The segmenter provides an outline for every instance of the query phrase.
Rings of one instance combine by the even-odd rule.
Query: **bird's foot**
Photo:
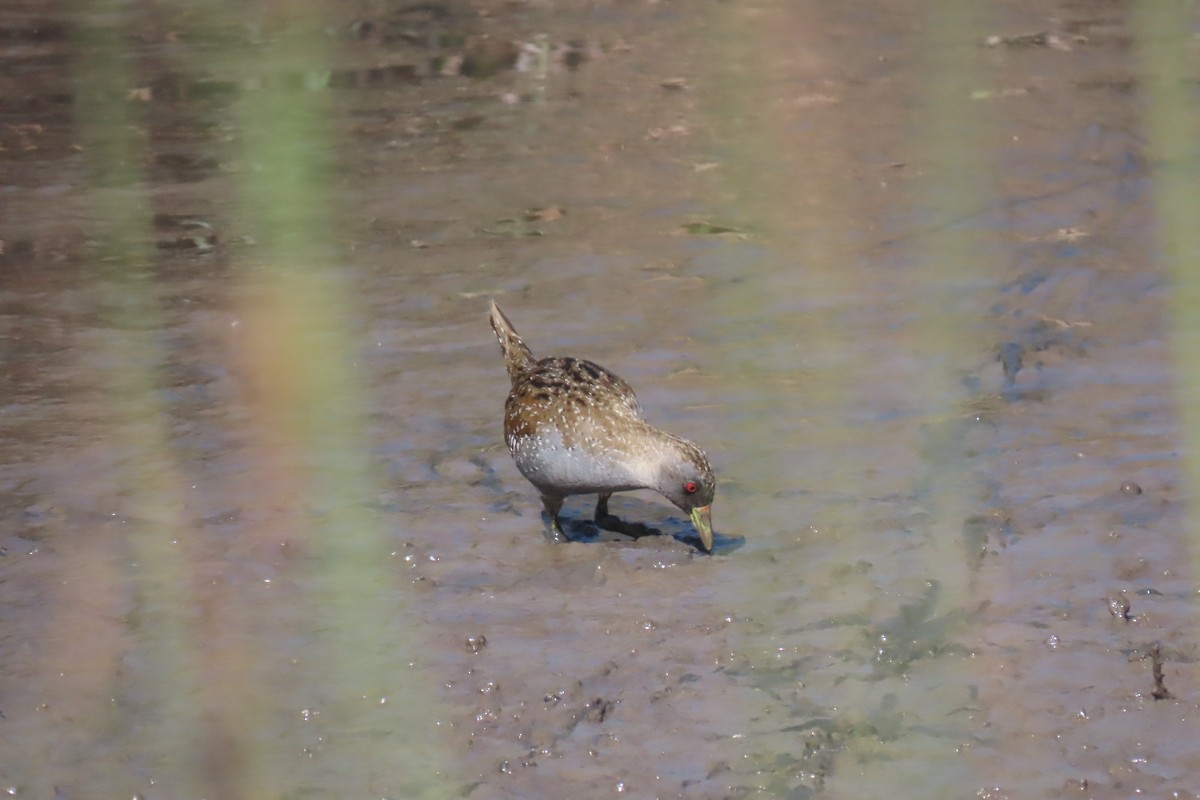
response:
[[[542,494],[542,498],[544,507],[543,516],[545,523],[545,535],[548,540],[561,543],[571,541],[566,535],[560,523],[559,516],[563,502],[563,497],[554,495]]]
[[[550,518],[546,515],[543,534],[548,541],[559,543],[564,543],[572,540],[565,532],[559,523],[558,518]]]

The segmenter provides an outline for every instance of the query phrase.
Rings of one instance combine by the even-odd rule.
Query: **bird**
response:
[[[501,346],[512,387],[505,402],[504,439],[520,473],[539,491],[549,522],[551,539],[565,540],[559,517],[565,496],[597,493],[596,524],[618,522],[607,510],[612,493],[653,488],[687,514],[695,528],[704,552],[711,552],[713,544],[711,510],[717,482],[704,450],[690,441],[655,428],[647,422],[631,385],[611,371],[585,359],[555,356],[537,359],[493,299],[490,308],[490,324]]]

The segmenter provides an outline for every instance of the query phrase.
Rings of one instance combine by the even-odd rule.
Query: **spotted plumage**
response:
[[[520,472],[539,490],[554,533],[562,537],[558,515],[566,495],[597,494],[596,520],[610,519],[606,503],[613,492],[650,488],[660,493],[689,515],[706,551],[712,548],[711,505],[715,491],[715,478],[703,450],[685,439],[657,430],[646,422],[632,387],[616,374],[592,362],[565,356],[536,359],[494,301],[491,305],[491,325],[500,342],[512,386],[505,404],[504,426],[506,443]]]

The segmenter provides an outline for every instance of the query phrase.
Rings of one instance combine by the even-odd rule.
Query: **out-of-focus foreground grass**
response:
[[[129,720],[129,730],[146,727],[138,746],[154,769],[152,781],[170,796],[242,798],[277,796],[302,754],[282,747],[273,732],[304,720],[298,698],[322,698],[323,729],[332,732],[339,768],[390,796],[441,797],[443,776],[429,732],[432,715],[409,667],[418,631],[393,617],[404,587],[386,572],[388,541],[366,503],[377,494],[361,423],[365,403],[346,330],[356,310],[329,241],[335,221],[324,198],[332,151],[326,85],[330,55],[320,2],[175,4],[176,35],[205,69],[239,88],[235,114],[227,120],[229,160],[241,165],[231,182],[235,214],[257,233],[253,263],[236,264],[233,293],[240,301],[243,351],[229,354],[256,381],[253,415],[262,434],[250,475],[265,509],[303,497],[310,512],[299,529],[255,531],[268,545],[286,539],[315,557],[307,585],[316,589],[300,599],[314,639],[305,676],[315,684],[281,696],[270,642],[273,612],[227,596],[209,603],[209,624],[195,625],[196,588],[202,583],[182,512],[188,467],[173,450],[156,377],[166,363],[161,341],[163,298],[156,280],[151,187],[143,170],[150,150],[140,104],[128,102],[130,89],[142,85],[138,60],[128,47],[138,4],[98,0],[77,5],[76,115],[93,195],[89,235],[103,246],[97,274],[112,291],[104,300],[114,335],[104,340],[106,395],[117,423],[112,432],[136,453],[114,481],[127,489],[139,522],[128,525],[129,575],[138,611],[137,661],[144,666],[142,692],[159,712],[155,722]],[[211,35],[233,29],[242,36]]]
[[[417,632],[389,618],[391,607],[374,589],[390,583],[374,554],[387,545],[364,500],[375,493],[360,421],[364,405],[345,330],[355,310],[329,246],[331,221],[323,199],[331,142],[322,83],[329,55],[318,2],[188,7],[181,38],[205,39],[205,26],[252,28],[266,45],[252,53],[222,47],[219,35],[203,54],[242,90],[229,148],[244,169],[233,178],[238,211],[259,234],[254,264],[238,265],[247,348],[238,357],[258,378],[257,412],[267,430],[259,469],[265,505],[300,488],[322,512],[291,535],[319,549],[307,611],[321,640],[315,649],[323,693],[340,715],[370,714],[381,736],[359,736],[350,757],[401,797],[436,796],[442,767],[422,740],[431,711],[404,678]],[[79,119],[97,198],[92,236],[105,244],[99,268],[117,292],[107,301],[118,336],[105,341],[113,364],[108,391],[125,437],[132,437],[142,454],[119,480],[133,491],[141,522],[129,527],[145,652],[165,720],[145,746],[161,754],[161,783],[173,783],[179,796],[269,797],[296,754],[281,755],[259,735],[264,719],[301,710],[279,708],[271,689],[271,666],[254,637],[270,621],[256,609],[221,608],[220,626],[200,633],[188,625],[194,566],[178,543],[188,537],[181,514],[183,473],[171,448],[155,386],[160,308],[148,228],[153,212],[139,154],[148,147],[136,104],[111,101],[138,83],[120,22],[138,7],[101,0],[78,8],[110,23],[81,33],[77,70]],[[1192,497],[1200,484],[1200,271],[1200,232],[1194,162],[1200,134],[1194,86],[1193,10],[1185,4],[1146,0],[1136,5],[1163,250],[1173,278],[1172,317]],[[961,228],[949,224],[915,240],[906,256],[919,283],[909,348],[930,368],[912,403],[928,416],[921,482],[930,488],[928,535],[938,542],[928,573],[942,576],[941,611],[962,607],[968,575],[962,535],[970,479],[955,456],[955,421],[963,414],[956,362],[980,348],[955,303],[956,286],[986,276],[991,266]],[[970,88],[987,83],[970,45],[986,34],[985,3],[929,3],[926,83],[911,120],[911,147],[952,179],[918,186],[921,204],[951,218],[956,208],[984,208],[995,201],[981,171],[987,124],[978,107],[964,115],[961,105]],[[742,208],[764,227],[787,231],[798,216],[857,212],[838,175],[794,152],[785,132],[767,127],[737,129],[737,119],[763,120],[750,106],[770,107],[772,85],[758,94],[745,75],[728,77],[728,133],[740,162],[758,167],[741,174]],[[831,415],[829,424],[814,427],[815,447],[830,453],[870,452],[851,420],[832,421],[852,393],[871,390],[835,363],[813,368],[806,389],[809,406]],[[788,296],[839,296],[850,289],[841,259],[849,247],[815,225],[788,256],[805,262],[790,284],[745,281],[742,285],[772,285]],[[761,41],[763,26],[724,26],[723,62],[746,61],[739,47],[779,52],[798,45],[782,22],[775,42]],[[839,353],[847,332],[817,313],[792,317],[794,339],[816,352]],[[814,480],[842,490],[868,470],[844,457]],[[734,289],[726,296],[726,314],[751,320],[767,299]],[[790,377],[750,370],[741,376],[764,400],[778,394]],[[760,414],[745,429],[744,447],[769,451],[771,432]],[[855,526],[857,507],[830,505],[831,525]],[[750,266],[779,273],[780,263]]]
[[[1195,77],[1200,67],[1200,55],[1196,35],[1198,20],[1195,4],[1142,0],[1133,6],[1142,82],[1146,91],[1146,129],[1152,161],[1153,188],[1158,216],[1159,247],[1171,281],[1170,302],[1178,401],[1186,448],[1185,466],[1192,507],[1189,516],[1193,538],[1200,535],[1200,516],[1195,509],[1200,493],[1200,223],[1200,108]],[[1193,561],[1200,552],[1200,541],[1192,541]]]

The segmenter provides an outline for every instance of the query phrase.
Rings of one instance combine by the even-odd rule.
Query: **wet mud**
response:
[[[203,54],[221,44],[256,53],[264,41],[241,25],[210,26],[203,41],[180,37],[190,18],[176,6],[138,16],[125,33],[138,80],[103,101],[137,105],[144,121],[139,183],[107,185],[90,174],[78,117],[81,32],[114,24],[68,5],[14,3],[0,12],[0,554],[0,784],[16,797],[418,796],[405,740],[431,748],[432,796],[483,798],[1058,797],[1200,796],[1195,578],[1168,312],[1170,289],[1157,240],[1154,165],[1147,154],[1142,69],[1126,4],[1001,2],[948,39],[919,9],[865,1],[818,8],[786,3],[372,3],[337,8],[326,17],[332,64],[267,70],[250,85]],[[384,676],[353,682],[355,653],[329,653],[324,587],[340,543],[302,536],[332,505],[294,479],[306,457],[274,440],[260,399],[272,377],[247,361],[264,235],[237,212],[234,178],[256,168],[237,155],[230,105],[273,81],[311,87],[328,100],[327,259],[353,303],[345,324],[374,480],[353,505],[386,535],[363,545],[383,576],[355,587],[388,622],[356,642],[403,642],[405,655]],[[504,305],[535,354],[587,357],[632,383],[650,422],[702,444],[718,472],[714,554],[698,552],[686,517],[653,493],[618,494],[610,505],[641,537],[595,527],[593,498],[569,498],[562,514],[572,542],[547,542],[537,493],[518,474],[501,439],[507,375],[487,320],[489,296]],[[91,226],[97,203],[120,203],[148,194],[143,232],[153,263],[145,352],[114,346],[136,326],[112,321],[127,296]],[[178,520],[179,573],[147,575],[134,533]],[[420,709],[401,738],[381,709],[393,697]],[[168,475],[152,507],[127,475]],[[132,356],[149,363],[150,387],[124,381]],[[126,401],[149,392],[159,413],[139,416]],[[162,463],[145,460],[148,436],[162,436]],[[947,75],[946,52],[970,69]]]

